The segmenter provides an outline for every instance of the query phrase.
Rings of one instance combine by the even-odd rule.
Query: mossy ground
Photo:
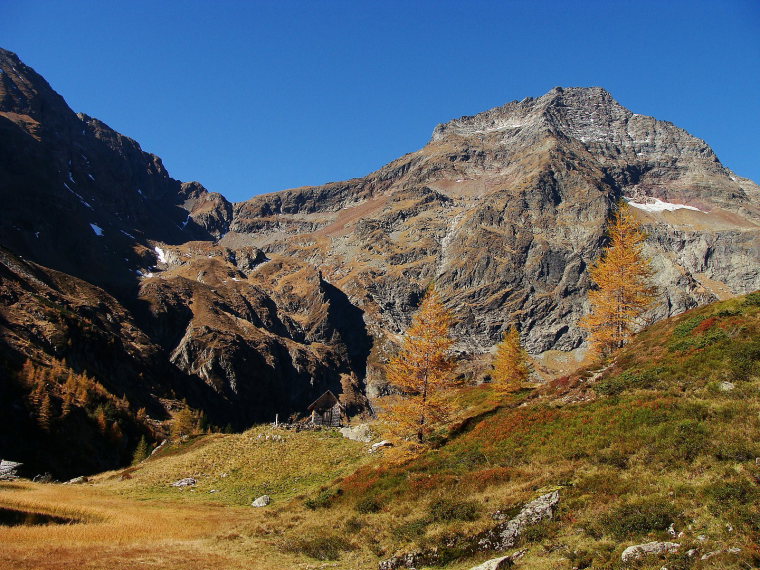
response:
[[[635,568],[760,568],[760,467],[754,461],[760,454],[760,294],[700,308],[647,329],[602,372],[589,369],[498,401],[487,385],[462,389],[456,397],[462,409],[458,422],[425,454],[405,454],[398,450],[375,456],[367,455],[367,445],[345,440],[332,432],[294,433],[260,427],[242,434],[203,436],[146,461],[122,480],[122,471],[101,475],[91,487],[22,485],[18,488],[0,488],[0,503],[15,500],[56,501],[73,509],[91,505],[100,515],[119,521],[119,507],[131,517],[159,512],[179,523],[157,525],[153,534],[135,533],[134,541],[123,535],[124,552],[148,552],[166,543],[169,552],[185,550],[219,568],[376,568],[378,560],[419,547],[445,547],[451,570],[466,569],[496,553],[482,553],[474,558],[444,545],[494,525],[491,515],[497,510],[509,514],[548,489],[561,488],[561,505],[555,518],[527,530],[518,546],[529,550],[520,565],[535,569],[621,568],[620,555],[625,546],[653,540],[674,540],[682,545],[679,554],[642,560]],[[0,561],[45,559],[39,541],[51,529],[0,529]],[[82,538],[80,553],[87,552],[105,536],[96,524],[78,525],[83,538],[92,527],[90,542]],[[146,562],[150,556],[134,554],[132,567],[172,567],[169,558]],[[274,497],[271,507],[256,510],[248,506],[254,497],[266,493]],[[191,475],[199,481],[194,490],[170,488],[169,483]],[[105,567],[109,559],[92,555],[89,567]],[[723,552],[702,561],[703,554],[740,548],[739,554]],[[276,432],[286,440],[265,439]],[[13,548],[5,538],[15,531]]]

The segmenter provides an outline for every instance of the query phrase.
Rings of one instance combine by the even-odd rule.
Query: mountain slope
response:
[[[435,449],[407,456],[390,449],[368,455],[367,445],[341,438],[334,431],[300,432],[263,425],[235,435],[212,434],[166,447],[136,467],[95,477],[91,485],[57,487],[68,509],[107,518],[105,523],[77,525],[76,540],[60,545],[60,552],[74,559],[89,551],[93,568],[113,566],[115,527],[143,521],[159,508],[163,519],[149,537],[138,530],[123,537],[118,554],[125,567],[174,538],[172,551],[161,550],[165,566],[175,565],[175,549],[220,568],[291,568],[324,563],[359,569],[401,567],[399,555],[417,553],[419,566],[466,570],[487,559],[523,551],[516,567],[546,570],[581,568],[704,569],[754,568],[760,560],[760,490],[758,486],[760,357],[760,292],[688,311],[644,330],[604,371],[588,369],[506,397],[496,395],[487,383],[458,391],[459,422],[441,434]],[[528,526],[505,553],[474,545],[472,538],[509,520],[529,501],[557,490],[560,502],[552,517]],[[51,545],[30,533],[18,533],[0,547],[11,564],[22,559],[43,566]],[[18,489],[0,487],[0,504],[39,502],[42,509],[51,509],[50,486],[23,484]],[[624,564],[620,558],[627,546],[665,540],[679,545],[676,552]],[[266,508],[252,509],[249,502],[265,492],[273,501]],[[197,484],[183,489],[169,484],[192,475]],[[176,537],[179,523],[191,538]],[[195,516],[184,519],[188,506]]]
[[[427,284],[434,279],[457,318],[455,333],[463,359],[488,351],[509,325],[518,324],[524,344],[535,355],[583,348],[584,336],[577,323],[587,309],[588,269],[603,245],[605,224],[618,198],[629,198],[648,231],[647,253],[653,258],[661,298],[647,318],[655,320],[713,300],[760,288],[760,188],[723,167],[707,144],[671,124],[631,113],[600,88],[557,88],[537,99],[530,98],[437,126],[429,143],[363,178],[273,193],[235,204],[193,182],[182,183],[169,177],[159,158],[96,119],[73,112],[47,82],[10,52],[0,50],[0,177],[0,197],[6,207],[0,223],[0,242],[14,261],[5,265],[10,290],[24,281],[25,261],[87,282],[110,301],[88,309],[102,323],[127,321],[138,332],[124,337],[114,361],[132,361],[136,353],[150,354],[134,371],[155,394],[145,397],[162,404],[151,419],[167,418],[183,399],[212,415],[216,424],[240,427],[302,413],[327,388],[340,395],[352,414],[367,411],[369,399],[388,392],[382,365],[405,330]],[[53,345],[42,336],[18,334],[24,322],[65,336],[65,326],[33,303],[20,310],[9,296],[7,321],[0,322],[5,365],[14,375],[27,357],[41,367],[65,359],[75,373],[97,374],[101,385],[121,387],[120,372],[78,356],[100,354],[85,334],[76,348]],[[33,294],[49,300],[53,293],[33,288]],[[126,450],[137,444],[134,434],[127,437]],[[77,307],[77,298],[66,296],[65,303]]]
[[[604,240],[604,225],[615,202],[622,197],[630,199],[650,235],[646,251],[653,259],[661,295],[649,318],[660,318],[724,296],[760,288],[758,186],[724,168],[706,144],[673,125],[631,113],[600,88],[557,89],[537,99],[528,99],[437,126],[429,144],[361,179],[270,194],[235,205],[230,231],[220,242],[233,248],[245,243],[314,263],[365,312],[372,334],[380,338],[403,331],[422,291],[433,278],[458,314],[457,333],[464,349],[482,351],[493,345],[508,325],[518,323],[525,345],[535,354],[550,349],[570,350],[582,346],[583,334],[576,323],[586,310],[587,268],[596,258]]]

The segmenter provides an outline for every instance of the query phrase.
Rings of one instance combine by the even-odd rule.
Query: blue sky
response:
[[[726,166],[760,183],[760,4],[757,0],[519,1],[258,1],[79,1],[2,0],[0,46],[13,51],[45,77],[75,111],[88,113],[140,142],[144,149],[161,156],[173,177],[196,181],[237,201],[256,194],[361,176],[425,144],[436,124],[529,96],[539,96],[555,86],[603,86],[632,111],[670,121],[710,143]]]

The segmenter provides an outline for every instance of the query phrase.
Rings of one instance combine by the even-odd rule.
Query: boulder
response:
[[[374,444],[371,446],[369,451],[370,453],[374,453],[378,451],[379,449],[387,447],[392,447],[393,443],[387,440],[383,440]]]
[[[368,443],[372,440],[373,434],[371,430],[367,424],[361,424],[354,426],[347,426],[339,429],[339,430],[343,437],[355,441],[366,443]]]
[[[184,478],[177,481],[171,484],[171,486],[180,488],[192,486],[196,485],[197,483],[196,479],[191,477],[187,477],[189,478]]]
[[[22,466],[22,463],[15,462],[6,460],[0,460],[0,481],[5,480],[10,480],[18,478],[17,469]]]
[[[559,502],[559,492],[555,491],[544,495],[526,504],[518,514],[512,519],[499,525],[494,529],[485,533],[479,539],[478,544],[481,549],[498,550],[505,550],[514,546],[524,529],[543,520],[552,518],[554,512]]]
[[[621,560],[625,563],[628,563],[637,560],[642,557],[652,555],[661,555],[677,551],[680,546],[680,544],[672,542],[658,542],[657,541],[648,543],[630,546],[624,550],[621,556]]]
[[[65,483],[66,484],[80,484],[88,482],[90,480],[85,476],[80,476],[73,478]]]
[[[253,507],[264,507],[270,504],[271,502],[271,497],[268,495],[262,495],[253,501],[251,505]]]
[[[471,570],[501,570],[512,567],[514,563],[512,556],[505,556],[489,560],[477,566],[472,568]]]
[[[720,383],[719,388],[721,391],[727,392],[731,391],[735,389],[735,384],[731,382],[727,381],[724,381]]]

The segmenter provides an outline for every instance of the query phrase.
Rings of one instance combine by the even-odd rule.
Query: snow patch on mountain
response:
[[[631,198],[626,198],[630,206],[649,212],[653,212],[674,211],[680,209],[684,209],[702,212],[704,211],[696,207],[683,204],[672,203],[663,201],[657,198],[649,197],[643,202],[636,202]]]

